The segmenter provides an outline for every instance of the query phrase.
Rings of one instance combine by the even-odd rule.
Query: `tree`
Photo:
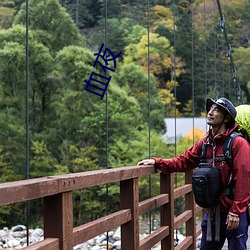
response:
[[[173,68],[173,64],[171,56],[172,56],[173,50],[170,45],[169,41],[165,37],[161,37],[157,34],[151,33],[150,36],[150,62],[151,62],[150,66],[151,72],[157,76],[161,75],[165,71],[169,71]],[[138,44],[130,44],[125,48],[125,52],[124,63],[129,63],[133,62],[137,63],[143,67],[145,72],[147,72],[148,64],[147,57],[148,59],[148,35],[143,35]]]
[[[14,17],[14,12],[16,11],[12,8],[5,7],[1,7],[1,4],[0,7],[0,30],[1,28],[6,29],[10,27],[11,27]]]
[[[54,52],[58,51],[66,46],[73,45],[84,45],[84,40],[71,18],[64,8],[60,5],[58,0],[42,0],[38,2],[34,0],[30,0],[29,3],[29,21],[30,19],[29,29],[35,31],[35,35],[37,40]],[[19,24],[26,25],[26,7],[24,3],[16,16],[14,21],[14,25]]]
[[[246,101],[247,104],[250,100],[249,96],[250,90],[249,85],[250,87],[250,76],[249,69],[250,65],[249,64],[250,48],[246,48],[240,47],[236,49],[234,54],[235,56],[235,62],[238,74],[240,76],[240,80],[238,77],[238,81],[237,84],[241,83],[242,90],[244,90],[244,94],[247,96],[245,96],[243,101]]]
[[[110,18],[106,20],[107,32],[107,46],[112,52],[115,55],[119,54],[122,50],[122,55],[118,58],[121,60],[124,55],[124,48],[132,42],[130,38],[131,33],[134,28],[138,26],[144,30],[143,33],[147,35],[147,30],[141,27],[143,26],[136,25],[134,21],[130,18],[125,17],[121,19],[115,18]],[[105,37],[103,33],[105,26],[105,19],[101,19],[96,26],[89,31],[87,37],[87,45],[90,50],[94,51],[98,51],[102,44],[105,43]],[[140,34],[137,34],[137,37],[140,37]]]
[[[67,9],[70,14],[76,25],[79,29],[83,30],[91,28],[97,24],[99,19],[100,19],[100,7],[101,7],[97,0],[87,0],[83,1],[75,0],[61,0],[62,5]]]
[[[114,78],[119,85],[127,91],[129,95],[135,97],[140,105],[141,112],[143,117],[143,122],[146,123],[148,122],[149,109],[148,104],[150,97],[150,118],[151,126],[158,131],[163,131],[165,127],[164,122],[164,105],[158,95],[158,90],[156,86],[156,82],[154,77],[151,73],[149,80],[148,75],[144,73],[142,67],[133,63],[129,63],[121,66]],[[150,96],[148,91],[149,91],[148,87],[150,87]],[[147,85],[150,83],[150,86]]]
[[[156,5],[151,8],[150,17],[151,26],[150,24],[151,31],[158,33],[158,32],[155,31],[160,27],[163,27],[167,29],[169,29],[173,31],[174,27],[174,22],[173,13],[170,8],[168,8],[162,5]]]
[[[49,79],[52,69],[52,58],[49,49],[35,39],[34,33],[30,30],[29,49],[29,84],[31,89],[30,93],[31,103],[31,125],[39,131],[41,131],[46,121],[45,113],[50,102],[51,93],[55,90]],[[5,91],[6,95],[19,96],[17,93],[24,94],[20,96],[25,96],[25,69],[26,65],[25,60],[25,27],[17,25],[10,29],[0,33],[0,39],[5,45],[2,49],[2,68],[1,66],[2,74],[2,81],[5,87]],[[23,102],[19,102],[12,105],[21,105],[23,111]],[[13,72],[10,75],[9,72]]]

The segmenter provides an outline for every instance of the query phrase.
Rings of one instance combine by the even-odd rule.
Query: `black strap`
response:
[[[203,142],[202,145],[202,150],[200,158],[201,163],[202,162],[206,162],[206,158],[207,144]]]
[[[234,139],[238,136],[242,136],[242,134],[238,132],[234,132],[232,133],[227,137],[225,142],[223,146],[223,153],[228,164],[231,170],[232,170],[233,166],[233,162],[232,149],[232,144]]]
[[[242,136],[242,133],[238,132],[234,132],[230,134],[226,139],[223,146],[223,151],[224,157],[217,157],[214,159],[212,160],[217,161],[221,161],[226,160],[231,170],[232,170],[233,164],[232,147],[233,140],[238,136]],[[211,159],[206,159],[206,155],[207,145],[209,145],[203,142],[202,145],[202,150],[200,158],[201,158],[201,162],[205,162],[210,160]]]
[[[233,161],[232,148],[233,140],[238,136],[242,136],[242,134],[238,132],[232,132],[227,138],[223,146],[223,153],[228,164],[232,172],[233,168]],[[230,179],[230,180],[224,192],[232,201],[234,198],[234,184],[232,180],[232,173]]]

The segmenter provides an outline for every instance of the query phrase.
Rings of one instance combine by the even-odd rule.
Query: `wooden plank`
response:
[[[196,204],[195,207],[195,213],[197,213],[204,210],[204,211],[206,210]]]
[[[187,194],[188,193],[192,192],[192,185],[190,184],[186,184],[177,188],[175,188],[174,193],[174,199],[176,199],[182,196],[183,195]]]
[[[184,212],[174,219],[174,229],[177,229],[178,228],[186,222],[191,218],[192,218],[192,211],[190,210],[188,210]]]
[[[133,179],[121,181],[120,186],[120,203],[121,209],[131,209],[132,220],[126,223],[121,226],[121,249],[138,250],[139,250],[139,196],[138,177]]]
[[[43,241],[32,244],[26,247],[22,248],[24,250],[59,250],[59,239],[53,238],[46,238],[48,239],[44,239]]]
[[[156,244],[165,238],[169,235],[169,228],[168,226],[164,226],[162,227],[161,227],[151,234],[145,238],[140,241],[140,250],[146,250],[150,249]]]
[[[169,228],[169,232],[168,236],[161,241],[161,250],[173,250],[174,248],[174,181],[173,174],[167,175],[166,175],[162,173],[160,175],[160,193],[163,194],[169,194],[169,203],[163,205],[160,210],[161,226],[168,226]]]
[[[195,213],[196,204],[195,202],[193,193],[192,192],[185,195],[185,210],[190,210],[192,214],[191,213],[191,217],[186,223],[186,236],[193,236],[195,240],[193,242],[189,248],[187,249],[190,250],[196,250],[196,211]],[[191,184],[192,178],[193,173],[191,171],[185,173],[185,183],[187,183]]]
[[[25,180],[3,183],[0,184],[0,206],[16,203],[44,197],[44,196],[53,195],[57,193],[58,193],[58,182],[57,178],[50,177],[45,177],[43,178],[37,178]]]
[[[146,200],[139,203],[139,215],[142,215],[152,210],[165,204],[169,202],[169,198],[168,194],[161,194],[159,195]]]
[[[136,178],[140,176],[145,176],[156,173],[156,170],[154,166],[131,166],[129,167],[124,167],[112,169],[91,171],[78,173],[61,175],[57,176],[50,176],[41,178],[37,178],[12,182],[2,183],[0,185],[0,206],[26,201],[34,199],[41,198],[59,193],[85,188],[116,182],[133,178]]]
[[[113,229],[129,221],[131,221],[131,213],[130,209],[124,209],[119,211],[103,217],[93,221],[77,227],[73,229],[73,240],[74,246],[76,245],[84,242],[95,237],[96,236]]]
[[[177,250],[188,249],[193,243],[193,237],[191,236],[189,236],[187,237],[175,247],[175,250]]]
[[[67,250],[73,250],[73,217],[72,196],[72,192],[65,192],[67,193],[58,194],[53,196],[45,197],[44,200],[44,238],[59,238],[60,249]]]
[[[140,176],[147,176],[158,172],[153,165],[147,165],[145,166],[133,166],[117,168],[104,170],[100,170],[78,173],[63,175],[58,176],[59,180],[59,184],[60,192],[62,192],[79,189],[91,187],[121,181],[139,177]]]
[[[202,232],[202,229],[200,225],[198,227],[197,225],[196,232],[196,237],[200,236]]]

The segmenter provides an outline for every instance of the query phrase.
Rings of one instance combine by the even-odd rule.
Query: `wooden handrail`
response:
[[[125,167],[69,174],[9,182],[0,184],[0,206],[22,202],[40,198],[44,199],[44,240],[22,249],[28,250],[31,249],[43,250],[72,250],[74,246],[90,239],[105,232],[112,230],[117,227],[121,226],[121,239],[122,249],[137,250],[145,250],[150,248],[161,241],[161,250],[174,249],[174,230],[180,227],[181,225],[186,224],[186,238],[175,249],[196,249],[196,238],[201,231],[200,227],[196,227],[196,214],[201,210],[195,203],[193,197],[190,177],[191,173],[186,174],[186,184],[175,189],[174,188],[173,174],[167,175],[160,173],[160,194],[143,201],[139,202],[139,185],[138,178],[142,176],[149,176],[157,173],[155,166],[130,166]],[[113,182],[120,182],[120,210],[98,219],[73,228],[73,212],[72,191],[111,183]],[[139,240],[139,216],[159,207],[161,216],[160,228],[143,239]],[[181,196],[185,196],[185,204],[186,210],[176,218],[174,216],[174,200]]]

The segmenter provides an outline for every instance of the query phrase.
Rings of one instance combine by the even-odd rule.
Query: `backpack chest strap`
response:
[[[226,161],[226,159],[223,155],[222,157],[217,157],[213,159],[212,158],[204,159],[203,162],[206,162],[204,161],[209,162],[213,162],[211,161],[217,162]]]

